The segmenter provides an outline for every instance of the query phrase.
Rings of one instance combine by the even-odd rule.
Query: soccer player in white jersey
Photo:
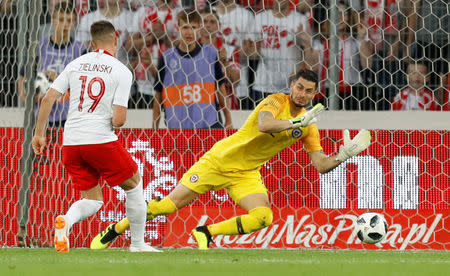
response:
[[[302,50],[301,48],[299,34],[308,30],[308,25],[307,18],[303,15],[290,9],[289,0],[274,0],[274,4],[272,10],[265,11],[255,16],[255,27],[254,32],[258,34],[257,42],[257,46],[260,55],[260,59],[256,73],[254,88],[255,92],[254,99],[257,102],[261,101],[268,94],[283,92],[289,94],[289,80],[290,76],[300,69],[302,58]]]
[[[122,126],[126,120],[127,104],[133,77],[129,69],[114,57],[117,47],[116,29],[109,21],[98,21],[91,25],[92,47],[96,51],[81,56],[69,63],[53,83],[42,101],[32,142],[34,152],[38,155],[42,154],[46,145],[45,136],[46,123],[53,104],[63,94],[70,90],[70,105],[63,137],[62,161],[72,180],[72,187],[80,191],[82,199],[73,203],[65,215],[57,216],[55,220],[55,247],[58,252],[69,252],[69,246],[68,234],[73,225],[96,213],[103,204],[102,190],[99,184],[99,178],[105,179],[110,186],[119,186],[124,189],[127,196],[125,205],[127,214],[130,218],[131,226],[131,252],[160,252],[144,242],[144,236],[146,216],[146,205],[143,193],[142,182],[137,170],[137,166],[129,154],[119,142],[112,128]]]

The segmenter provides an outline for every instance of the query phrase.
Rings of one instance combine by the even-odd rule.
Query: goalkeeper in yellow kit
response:
[[[315,168],[321,173],[327,173],[336,167],[342,162],[366,149],[370,144],[371,137],[369,131],[361,130],[351,141],[348,130],[344,130],[344,142],[336,156],[328,156],[323,153],[318,130],[316,124],[316,118],[324,108],[320,103],[307,112],[305,108],[316,95],[318,82],[316,73],[309,70],[301,70],[294,77],[290,86],[291,94],[274,94],[269,96],[260,103],[250,115],[244,125],[234,134],[218,142],[193,165],[183,176],[179,183],[169,195],[161,200],[158,198],[148,203],[147,219],[150,220],[159,215],[164,215],[172,213],[185,206],[200,195],[212,190],[226,189],[231,198],[241,207],[246,210],[248,214],[237,216],[215,224],[200,226],[191,231],[200,249],[208,249],[213,235],[225,235],[246,234],[259,230],[268,226],[272,223],[273,217],[266,188],[262,181],[260,173],[260,167],[274,156],[284,149],[301,140]],[[115,224],[112,224],[94,238],[91,244],[91,249],[104,249],[119,235],[129,228],[129,220],[125,218]]]

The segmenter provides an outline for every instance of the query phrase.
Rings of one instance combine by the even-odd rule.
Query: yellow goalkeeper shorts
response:
[[[252,194],[259,193],[267,194],[267,189],[263,183],[259,170],[255,170],[238,172],[222,172],[212,163],[204,158],[202,158],[192,166],[183,176],[180,181],[181,184],[187,187],[191,190],[199,194],[203,194],[211,190],[219,190],[225,188],[232,199],[238,204],[242,198]]]

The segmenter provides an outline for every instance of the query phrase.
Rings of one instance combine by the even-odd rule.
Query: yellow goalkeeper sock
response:
[[[147,220],[150,220],[159,215],[163,215],[172,213],[178,210],[178,209],[174,203],[169,197],[165,197],[165,198],[159,201],[155,200],[150,201],[148,205],[147,214]],[[115,225],[115,231],[119,234],[120,234],[126,231],[130,226],[128,218],[124,218]]]
[[[264,228],[272,223],[273,218],[272,209],[265,207],[258,207],[249,211],[248,215],[243,215],[231,218],[231,219],[214,224],[208,225],[208,229],[211,235],[213,236],[221,234],[225,235],[244,234],[253,232],[260,229]]]

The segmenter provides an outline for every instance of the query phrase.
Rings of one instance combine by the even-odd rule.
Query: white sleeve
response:
[[[67,69],[64,69],[53,82],[50,87],[54,89],[60,93],[63,94],[67,92],[69,88],[69,74]],[[65,67],[68,68],[68,66]]]
[[[133,75],[132,75],[131,71],[126,68],[126,71],[121,71],[120,76],[117,76],[118,82],[118,84],[115,92],[113,101],[113,105],[118,105],[122,106],[127,107],[128,105],[129,96],[133,79]]]

